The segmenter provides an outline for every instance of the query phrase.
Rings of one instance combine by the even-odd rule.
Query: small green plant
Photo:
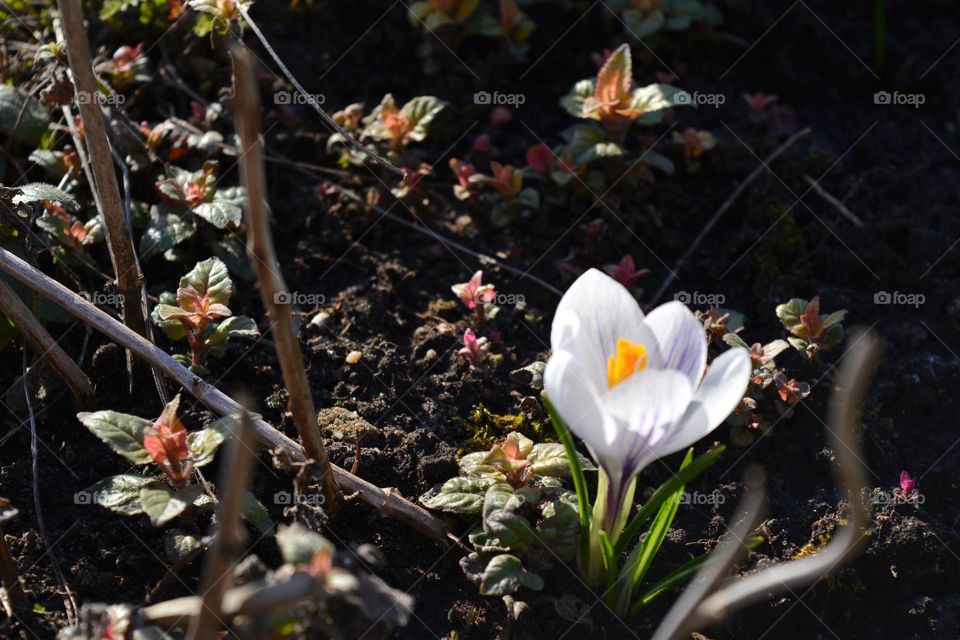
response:
[[[579,81],[561,101],[561,105],[573,116],[591,122],[572,127],[562,134],[568,143],[571,164],[576,165],[589,163],[605,158],[623,157],[628,153],[625,147],[627,134],[634,123],[644,126],[654,126],[662,121],[665,110],[677,106],[693,106],[691,96],[677,87],[660,83],[634,88],[632,74],[632,59],[629,45],[623,44],[612,53],[603,65],[595,79]],[[668,173],[673,172],[673,163],[663,155],[648,148],[639,158],[640,163],[657,168]]]
[[[332,118],[349,133],[358,135],[360,139],[381,146],[387,157],[402,164],[415,164],[415,154],[407,149],[411,143],[424,141],[429,133],[429,125],[447,104],[432,96],[418,96],[398,107],[392,95],[388,93],[369,115],[363,117],[363,104],[353,104],[333,114]],[[349,144],[343,134],[333,133],[327,143],[328,150],[339,149],[341,166],[358,165],[363,163],[368,157]]]
[[[212,462],[217,451],[234,426],[234,418],[222,418],[195,432],[188,432],[177,415],[180,399],[178,394],[164,409],[159,417],[152,421],[136,416],[108,410],[78,414],[78,419],[93,434],[130,463],[145,468],[145,473],[126,473],[107,478],[96,483],[77,497],[85,503],[95,503],[123,515],[146,514],[155,526],[162,526],[184,513],[187,509],[202,510],[212,508],[216,497],[205,492],[202,485],[192,480],[193,471]],[[159,473],[148,472],[151,467]]]
[[[522,59],[528,51],[527,43],[536,25],[519,7],[516,0],[499,0],[499,11],[495,13],[488,2],[481,3],[477,0],[425,0],[410,4],[409,18],[412,26],[430,35],[419,49],[420,55],[425,58],[428,71],[436,71],[437,38],[448,49],[456,51],[467,36],[480,36],[499,41],[513,58]]]
[[[181,278],[176,294],[164,293],[151,315],[153,322],[172,340],[186,339],[191,351],[191,355],[177,354],[173,357],[200,375],[207,373],[205,365],[209,356],[222,357],[225,352],[228,340],[236,338],[256,338],[260,335],[255,322],[246,316],[233,316],[228,304],[234,288],[225,265],[218,258],[210,258],[197,264],[191,271]]]
[[[166,175],[155,183],[161,198],[161,203],[150,207],[147,224],[140,241],[140,250],[144,260],[160,254],[170,261],[184,261],[187,257],[183,244],[196,236],[203,240],[213,254],[225,262],[234,273],[243,279],[250,279],[252,274],[243,245],[234,234],[223,232],[242,228],[245,192],[241,186],[218,188],[216,176],[217,162],[208,160],[197,172],[170,166]]]
[[[821,352],[832,350],[842,341],[844,334],[843,321],[847,312],[843,310],[821,315],[819,295],[809,301],[798,298],[793,299],[776,307],[776,314],[784,328],[791,334],[787,339],[790,344],[809,360],[815,360]]]
[[[506,596],[523,587],[538,590],[544,586],[541,576],[524,569],[522,557],[549,567],[551,557],[565,563],[575,557],[578,532],[576,494],[563,488],[560,479],[571,475],[563,445],[556,443],[536,443],[517,432],[512,432],[489,450],[467,454],[460,461],[460,475],[436,487],[422,496],[420,501],[427,507],[470,518],[479,518],[479,524],[468,536],[475,550],[461,560],[461,566],[469,579],[478,585],[482,594]],[[580,456],[581,468],[592,469],[590,461]],[[550,551],[546,554],[530,554],[537,548]]]

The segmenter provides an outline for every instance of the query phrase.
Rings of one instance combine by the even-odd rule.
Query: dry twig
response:
[[[320,435],[315,406],[312,398],[298,339],[293,328],[290,305],[278,302],[287,289],[279,270],[270,230],[266,202],[266,187],[260,141],[260,106],[253,63],[250,55],[246,50],[236,47],[232,50],[236,91],[236,128],[240,137],[240,174],[246,191],[247,205],[247,249],[253,260],[262,301],[271,319],[276,351],[285,385],[289,395],[289,405],[300,440],[308,457],[315,461],[326,506],[333,511],[340,500],[335,477],[331,472],[329,459]]]
[[[75,396],[82,404],[86,404],[93,398],[94,392],[89,378],[46,330],[7,282],[0,278],[0,310],[16,327],[26,340],[53,368],[64,380]]]
[[[236,415],[243,409],[238,403],[185,368],[164,351],[61,284],[4,249],[0,247],[0,270],[21,282],[151,365],[158,368],[183,387],[185,391],[219,415]],[[447,545],[447,529],[444,522],[421,507],[407,500],[396,490],[378,487],[335,465],[330,465],[340,487],[383,514],[417,530],[442,545]],[[260,418],[253,418],[253,426],[260,443],[271,449],[278,450],[294,462],[303,462],[306,458],[299,444]]]

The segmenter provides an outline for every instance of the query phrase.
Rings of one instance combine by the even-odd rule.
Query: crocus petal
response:
[[[605,389],[607,385],[606,369],[609,358],[615,354],[617,342],[621,338],[645,345],[647,349],[648,367],[659,368],[660,359],[656,346],[656,338],[644,322],[644,315],[634,298],[622,285],[596,269],[590,269],[578,278],[565,293],[557,308],[552,326],[551,345],[554,351],[565,350],[573,354],[596,389]]]
[[[724,421],[737,406],[744,396],[751,372],[749,353],[744,348],[733,348],[722,354],[714,360],[694,394],[693,399],[678,426],[662,445],[663,450],[660,456],[664,456],[685,449],[710,433]]]
[[[646,318],[646,324],[656,337],[658,343],[663,368],[677,370],[685,374],[689,379],[691,384],[695,387],[703,374],[707,353],[707,346],[704,327],[687,307],[679,301],[674,301],[662,305],[653,310]]]
[[[618,468],[624,455],[621,444],[617,442],[617,425],[604,410],[599,392],[587,378],[575,355],[564,350],[555,350],[546,365],[544,372],[544,388],[549,399],[572,432],[586,444],[597,461],[607,468]]]
[[[667,455],[660,449],[684,415],[694,395],[694,389],[686,375],[678,371],[665,369],[645,371],[616,386],[602,397],[604,407],[618,425],[619,435],[617,445],[623,450],[625,463],[624,474],[629,478],[655,459]]]

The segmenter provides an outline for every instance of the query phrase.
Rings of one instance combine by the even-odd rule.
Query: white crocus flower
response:
[[[543,374],[546,394],[572,432],[584,441],[601,468],[600,485],[594,512],[594,528],[600,527],[615,541],[629,512],[636,475],[654,460],[689,447],[719,426],[742,400],[752,370],[746,349],[732,348],[715,359],[706,372],[707,342],[704,326],[686,306],[679,302],[666,303],[645,316],[634,298],[623,286],[594,268],[583,274],[565,293],[556,311],[551,334],[552,355]]]

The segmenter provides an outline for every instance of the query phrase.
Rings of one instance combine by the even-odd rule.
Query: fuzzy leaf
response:
[[[45,200],[58,202],[65,208],[72,211],[76,211],[80,208],[78,203],[73,196],[53,185],[42,183],[30,183],[17,187],[18,194],[13,196],[12,200],[14,204],[28,204],[39,203]]]
[[[434,96],[419,96],[412,99],[403,106],[400,113],[410,119],[411,130],[407,137],[413,141],[421,141],[426,137],[428,126],[440,111],[447,105]]]
[[[541,443],[534,446],[527,458],[531,463],[531,468],[534,473],[541,476],[570,477],[570,468],[563,445],[559,443]],[[595,470],[592,461],[578,453],[578,459],[582,470]]]
[[[76,416],[92,433],[109,446],[118,454],[135,464],[147,464],[153,461],[143,445],[144,429],[153,423],[143,418],[110,410],[91,413],[80,413]]]
[[[181,560],[200,547],[201,543],[195,536],[189,535],[178,529],[172,529],[164,533],[164,548],[166,556],[170,561],[175,563]]]
[[[592,97],[595,91],[595,85],[593,80],[588,79],[577,82],[568,94],[561,99],[560,103],[563,108],[571,115],[578,118],[592,118],[596,119],[596,114],[584,115],[584,103],[586,99]]]
[[[541,590],[544,585],[542,578],[523,569],[522,562],[515,556],[508,554],[502,554],[492,558],[483,571],[480,588],[481,594],[501,596],[513,593],[522,586],[535,590]]]
[[[232,281],[224,263],[217,258],[210,258],[196,264],[194,268],[181,279],[179,284],[181,288],[193,287],[201,297],[209,293],[211,303],[228,304],[232,293]]]
[[[459,465],[461,475],[466,477],[483,478],[501,482],[506,480],[505,475],[491,465],[485,462],[490,452],[480,451],[464,455],[461,459]]]
[[[177,492],[164,484],[155,482],[141,488],[140,493],[141,505],[144,513],[150,517],[151,523],[155,526],[162,526],[179,515],[201,495],[202,491],[199,486],[191,486]]]
[[[232,202],[216,198],[211,202],[207,202],[196,205],[192,210],[194,214],[199,216],[220,230],[229,226],[236,227],[242,223],[242,209]]]
[[[549,502],[542,511],[542,518],[536,527],[540,541],[551,549],[562,561],[567,562],[572,561],[576,553],[579,531],[579,518],[577,507],[570,500],[560,499]],[[576,501],[576,496],[572,494],[572,500]]]
[[[150,224],[141,237],[140,248],[142,258],[147,259],[158,253],[163,253],[184,242],[193,236],[195,228],[191,222],[185,221],[179,214],[161,212],[159,207],[153,206],[150,212]]]
[[[318,551],[326,550],[333,554],[335,549],[332,543],[319,534],[310,530],[298,523],[287,526],[281,526],[276,533],[276,540],[282,556],[285,563],[296,565],[307,564]]]
[[[534,542],[536,536],[530,523],[526,518],[516,513],[505,510],[499,510],[484,518],[483,526],[485,533],[496,538],[504,545],[513,550],[525,550]]]
[[[142,512],[140,497],[140,490],[145,486],[153,482],[153,478],[130,474],[122,474],[103,479],[85,490],[86,494],[91,495],[95,503],[123,515],[136,515]]]
[[[18,142],[29,144],[37,144],[48,130],[50,118],[49,112],[34,98],[28,95],[19,89],[3,83],[0,87],[0,130],[9,135]]]
[[[190,452],[190,456],[195,466],[200,467],[207,465],[212,461],[219,446],[224,442],[224,438],[223,434],[209,428],[205,428],[199,431],[191,432],[187,437],[187,446]]]
[[[425,507],[465,515],[479,515],[482,511],[486,490],[492,484],[491,480],[479,478],[456,477],[448,480],[440,487],[432,490],[421,496],[420,501]]]

